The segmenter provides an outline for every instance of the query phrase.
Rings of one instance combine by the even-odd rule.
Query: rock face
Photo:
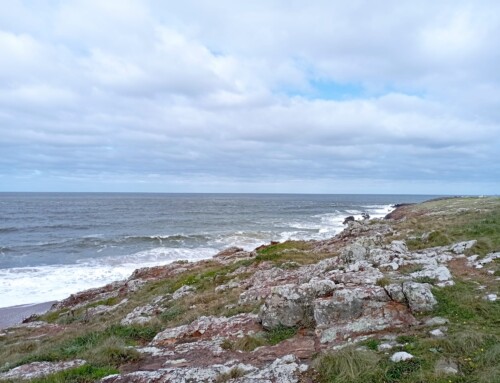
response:
[[[431,285],[424,283],[408,282],[404,282],[402,288],[403,292],[408,302],[410,309],[414,312],[431,312],[437,303],[431,291]]]
[[[102,383],[145,383],[149,382],[164,383],[211,383],[222,382],[247,383],[298,383],[300,374],[308,370],[308,366],[302,363],[293,355],[286,355],[273,361],[273,362],[260,368],[247,364],[232,364],[231,362],[224,364],[216,364],[208,367],[188,368],[171,368],[159,369],[155,371],[139,371],[123,375],[116,375],[107,377],[101,380]]]
[[[35,362],[17,367],[0,374],[0,380],[11,380],[32,379],[37,378],[58,372],[84,365],[86,362],[83,360],[72,360],[74,361],[54,362]]]

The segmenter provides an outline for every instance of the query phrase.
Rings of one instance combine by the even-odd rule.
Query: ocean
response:
[[[435,197],[419,195],[304,195],[282,194],[154,194],[114,193],[0,193],[0,307],[60,300],[76,292],[126,278],[137,268],[165,264],[181,259],[192,261],[209,258],[222,249],[232,246],[237,246],[250,250],[265,243],[290,239],[325,239],[333,236],[343,229],[342,220],[351,214],[359,218],[364,211],[372,217],[382,217],[392,210],[391,204],[407,202],[419,202]]]

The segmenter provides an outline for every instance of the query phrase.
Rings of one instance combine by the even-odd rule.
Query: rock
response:
[[[370,286],[368,287],[351,287],[334,291],[331,297],[319,298],[314,301],[313,313],[316,324],[316,332],[319,336],[321,343],[339,342],[360,334],[368,334],[390,328],[396,328],[416,324],[416,320],[409,312],[405,305],[391,301],[384,289],[378,286]]]
[[[355,221],[355,220],[354,216],[349,216],[345,218],[343,222],[343,225],[345,225],[349,223],[350,222]]]
[[[253,371],[241,378],[234,381],[236,383],[262,383],[266,382],[287,383],[299,383],[300,374],[308,370],[308,366],[300,363],[297,357],[293,355],[286,355],[277,359],[267,366],[262,369],[260,369]]]
[[[142,279],[131,279],[133,280],[128,280],[126,283],[126,287],[129,292],[135,292],[137,291],[143,286],[147,283],[147,281]]]
[[[497,253],[490,253],[486,255],[487,256],[478,261],[479,264],[483,265],[488,264],[492,262],[497,259],[500,259],[500,252],[495,252]]]
[[[389,343],[382,343],[377,346],[377,350],[381,352],[391,350],[394,346],[393,344]]]
[[[444,337],[445,335],[445,333],[440,329],[436,329],[431,331],[428,333],[434,337]]]
[[[395,252],[398,253],[402,254],[408,252],[408,250],[405,241],[399,240],[394,240],[396,241],[392,241],[390,245],[390,249]]]
[[[401,303],[405,303],[406,305],[407,301],[406,298],[403,292],[402,284],[390,284],[385,286],[384,285],[385,290],[392,300]]]
[[[435,367],[435,371],[437,374],[450,375],[455,375],[459,373],[458,365],[455,361],[446,358],[442,358],[437,362]]]
[[[390,359],[391,361],[396,363],[399,362],[408,360],[413,358],[413,355],[403,351],[404,352],[397,352],[392,355]]]
[[[449,270],[446,266],[440,266],[435,268],[433,267],[428,267],[424,268],[424,270],[416,272],[410,274],[412,278],[418,278],[427,277],[436,280],[440,282],[448,281],[452,279],[452,276]]]
[[[495,302],[497,299],[497,294],[489,294],[485,296],[485,299],[491,302]]]
[[[35,362],[17,367],[0,374],[0,380],[5,380],[9,379],[14,380],[28,380],[44,376],[65,370],[81,366],[87,363],[83,360],[71,360],[73,361],[53,362]]]
[[[252,365],[240,363],[228,362],[225,364],[214,364],[209,366],[160,368],[153,371],[138,371],[122,375],[115,375],[109,376],[101,380],[102,383],[145,383],[149,382],[164,383],[214,383],[220,381],[225,381],[237,383],[298,383],[301,374],[307,371],[308,367],[304,364],[300,364],[299,360],[293,355],[287,355],[278,358],[271,363],[258,368]],[[232,371],[237,371],[240,377],[228,380]]]
[[[412,312],[428,312],[433,310],[437,302],[433,295],[431,291],[431,285],[425,283],[407,282],[403,282],[403,292],[408,302],[408,304]]]
[[[262,330],[258,324],[258,315],[245,313],[233,316],[228,318],[224,317],[203,316],[197,319],[190,324],[167,329],[157,334],[150,344],[152,346],[161,346],[181,342],[186,339],[210,339],[215,336],[222,337],[233,337],[242,336],[248,333]]]
[[[333,281],[328,279],[312,278],[309,282],[299,285],[289,284],[273,287],[269,296],[262,307],[259,314],[263,327],[267,329],[271,329],[279,325],[290,327],[305,323],[310,323],[312,319],[312,303],[315,298],[330,294],[338,287]]]
[[[342,250],[341,259],[346,263],[353,263],[357,261],[364,260],[366,259],[369,253],[369,250],[359,243],[356,242],[352,244],[345,246]]]
[[[449,250],[456,254],[462,254],[467,250],[473,247],[478,242],[475,240],[469,240],[471,241],[466,241],[457,243],[449,246]]]
[[[177,300],[185,296],[192,294],[195,290],[196,289],[192,286],[188,285],[184,285],[178,289],[173,293],[172,298],[173,300]]]
[[[364,212],[361,214],[361,215],[363,219],[363,220],[367,220],[370,219],[370,215],[368,213]]]
[[[165,301],[170,299],[170,295],[165,296],[159,296],[153,299],[151,303],[144,306],[137,307],[131,312],[123,319],[121,321],[121,325],[142,324],[147,323],[157,315],[161,313],[166,310],[160,305]]]
[[[129,301],[126,298],[121,301],[115,305],[110,305],[112,306],[106,305],[97,305],[99,306],[89,308],[86,312],[86,316],[90,316],[88,317],[106,314],[112,312]]]
[[[295,326],[303,322],[308,322],[312,316],[311,307],[311,300],[304,291],[300,290],[297,285],[287,284],[289,285],[273,286],[271,294],[266,300],[259,313],[259,317],[264,328],[271,329],[280,325],[290,327]]]
[[[239,247],[233,246],[232,246],[221,251],[214,256],[214,258],[225,257],[229,257],[239,252],[245,251],[244,250],[244,249]]]
[[[440,326],[449,323],[449,320],[445,318],[439,317],[434,317],[425,321],[425,325],[430,326]]]

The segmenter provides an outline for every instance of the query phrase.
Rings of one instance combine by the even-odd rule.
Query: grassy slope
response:
[[[25,329],[13,335],[0,338],[0,369],[6,370],[11,367],[32,361],[48,361],[82,358],[89,361],[89,367],[40,380],[46,382],[70,381],[79,382],[91,381],[104,371],[113,371],[125,363],[137,360],[141,356],[126,346],[146,343],[159,331],[165,328],[190,322],[200,315],[230,315],[257,310],[256,306],[225,308],[231,304],[235,304],[241,291],[235,289],[225,293],[223,301],[214,291],[215,287],[232,279],[227,275],[241,266],[251,267],[260,262],[271,262],[278,267],[291,268],[304,264],[316,262],[332,254],[314,254],[309,252],[311,244],[303,242],[288,242],[260,249],[258,257],[224,266],[212,261],[206,261],[201,269],[185,272],[171,279],[152,282],[130,296],[127,303],[105,318],[95,318],[85,323],[85,309],[78,310],[73,317],[60,317],[58,312],[50,314],[40,319],[65,325],[65,329],[47,337],[32,339],[32,330]],[[407,334],[405,349],[417,357],[410,362],[396,365],[389,362],[387,356],[371,350],[363,351],[348,349],[338,353],[321,356],[315,362],[318,372],[313,379],[325,382],[493,382],[500,374],[496,361],[500,359],[499,335],[498,330],[499,304],[478,299],[477,281],[490,290],[498,292],[496,277],[483,272],[471,273],[458,263],[452,270],[456,277],[457,285],[434,291],[439,303],[435,314],[450,318],[448,339],[434,339],[429,337],[426,329]],[[500,199],[474,199],[470,198],[436,201],[404,208],[406,219],[397,221],[395,225],[400,234],[389,239],[413,237],[408,243],[411,250],[448,244],[461,240],[478,239],[478,245],[472,252],[483,255],[492,251],[500,251]],[[121,326],[118,321],[127,313],[155,297],[169,293],[186,284],[194,286],[198,293],[166,304],[166,311],[146,326]],[[250,350],[262,344],[273,344],[296,333],[292,330],[278,329],[254,339],[245,339],[239,344],[226,344],[228,348]],[[450,358],[457,362],[463,375],[452,377],[439,377],[434,374],[434,364],[441,358]],[[368,346],[374,349],[378,341],[373,339]],[[100,304],[116,305],[115,299]],[[422,234],[431,232],[426,240],[421,240]],[[188,309],[193,305],[197,305],[197,311]]]

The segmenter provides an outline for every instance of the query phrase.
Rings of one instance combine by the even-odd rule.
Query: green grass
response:
[[[143,344],[153,339],[158,331],[157,328],[150,326],[131,326],[113,325],[102,331],[92,331],[65,341],[60,344],[50,345],[40,350],[34,352],[17,361],[16,365],[20,365],[37,361],[56,361],[80,358],[87,360],[97,365],[107,365],[118,366],[125,362],[136,360],[140,357],[135,351],[128,348],[127,346],[137,344]]]
[[[378,347],[381,343],[382,342],[378,339],[374,338],[371,338],[361,343],[369,349],[373,351],[377,351]]]
[[[225,339],[221,346],[224,350],[238,350],[248,352],[252,351],[259,347],[264,346],[275,345],[287,339],[294,337],[297,333],[297,328],[293,327],[287,327],[280,325],[270,330],[253,335],[247,335],[234,341],[232,341]]]
[[[322,383],[344,383],[371,382],[377,367],[380,357],[372,351],[367,351],[357,350],[352,347],[347,347],[337,352],[324,354],[315,360],[314,367],[319,375],[319,381]]]
[[[438,305],[435,314],[439,316],[443,316],[458,324],[476,323],[484,327],[485,325],[494,326],[500,326],[500,302],[489,302],[479,297],[476,289],[477,285],[470,281],[466,281],[456,280],[454,286],[433,289],[433,293],[438,301]]]
[[[287,339],[294,337],[297,333],[297,327],[288,327],[280,325],[268,331],[265,336],[267,340],[270,345],[275,345]]]
[[[476,239],[478,244],[467,253],[484,255],[490,252],[500,250],[500,198],[487,198],[483,199],[475,198],[448,200],[426,203],[412,207],[415,212],[435,212],[431,215],[421,215],[417,219],[413,218],[398,224],[399,228],[410,229],[418,233],[431,232],[427,240],[415,239],[407,241],[408,249],[417,250],[432,247],[449,245],[461,241]],[[450,214],[450,212],[454,211],[464,206],[467,210]]]

